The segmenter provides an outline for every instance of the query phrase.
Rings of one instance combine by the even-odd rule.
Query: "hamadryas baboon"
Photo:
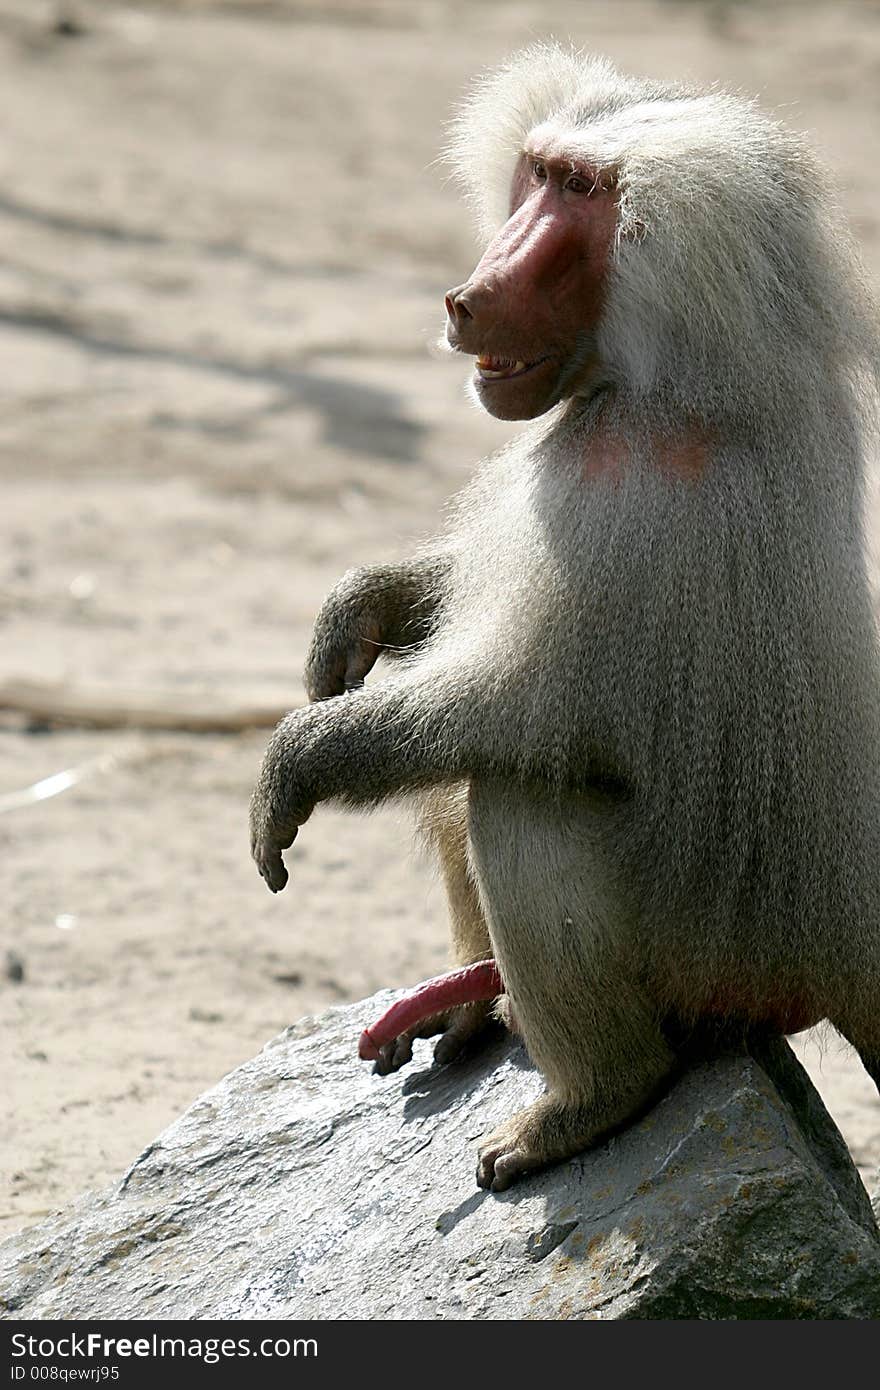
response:
[[[446,296],[449,346],[476,359],[473,390],[490,413],[537,422],[478,470],[442,537],[408,564],[356,571],[342,579],[319,615],[306,678],[314,704],[285,718],[271,740],[252,805],[253,854],[271,889],[287,881],[281,855],[318,802],[333,797],[355,807],[421,788],[449,888],[456,954],[461,965],[495,957],[514,1022],[547,1082],[547,1095],[483,1142],[477,1179],[500,1190],[518,1173],[573,1153],[633,1116],[671,1076],[683,1038],[708,1021],[789,1033],[826,1017],[853,1043],[880,1083],[880,663],[866,575],[863,506],[866,463],[877,440],[878,340],[875,316],[827,175],[798,138],[744,100],[719,92],[623,77],[606,62],[549,45],[530,49],[478,86],[457,123],[451,158],[477,210],[488,248],[469,280]],[[489,1003],[461,1005],[376,1047],[383,1071],[407,1061],[415,1033],[440,1030],[442,1059],[482,1024]],[[346,696],[383,649],[399,653],[382,678]]]

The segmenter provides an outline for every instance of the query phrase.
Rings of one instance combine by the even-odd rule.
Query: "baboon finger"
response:
[[[372,669],[382,650],[381,646],[375,642],[362,642],[350,649],[347,656],[344,680],[344,685],[346,690],[358,689],[363,685],[365,677]]]

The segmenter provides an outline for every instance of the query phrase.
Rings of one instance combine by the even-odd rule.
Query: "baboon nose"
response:
[[[473,318],[472,312],[468,305],[466,297],[467,285],[463,285],[449,291],[445,297],[445,305],[448,317],[455,326],[459,327],[465,321]]]

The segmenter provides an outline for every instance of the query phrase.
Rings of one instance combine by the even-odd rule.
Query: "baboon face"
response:
[[[563,398],[588,392],[601,373],[597,333],[617,219],[617,196],[613,177],[578,160],[542,150],[540,146],[521,154],[512,182],[510,218],[494,238],[468,281],[446,294],[447,340],[453,349],[477,357],[473,386],[488,413],[503,419],[528,419],[540,416]]]

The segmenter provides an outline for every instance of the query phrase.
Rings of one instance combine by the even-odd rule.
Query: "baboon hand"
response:
[[[250,803],[250,835],[251,853],[259,872],[273,893],[281,891],[287,883],[288,874],[281,853],[293,844],[299,828],[310,816],[315,798],[305,792],[303,778],[296,773],[295,742],[286,731],[286,721],[279,729],[270,744]]]
[[[250,815],[251,837],[251,853],[260,874],[272,892],[277,893],[285,887],[289,876],[282,857],[282,852],[293,844],[300,825],[290,816],[280,817],[267,810],[259,795],[259,786],[252,799]],[[307,813],[302,816],[301,824],[307,817]]]
[[[383,642],[383,624],[380,614],[374,610],[369,597],[338,587],[326,600],[316,622],[304,673],[305,686],[310,701],[324,700],[360,686],[382,652]]]

